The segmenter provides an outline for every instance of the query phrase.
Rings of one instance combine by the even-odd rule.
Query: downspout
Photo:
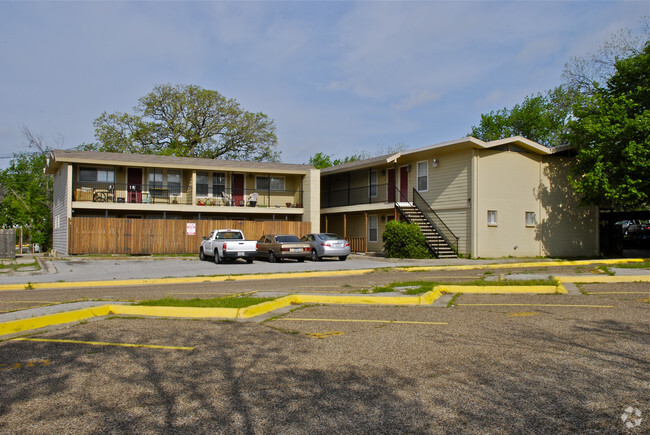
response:
[[[393,186],[394,192],[394,220],[398,219],[397,207],[396,207],[398,191],[397,186],[397,167],[396,158],[394,161],[394,173],[393,171],[394,177],[394,188]]]

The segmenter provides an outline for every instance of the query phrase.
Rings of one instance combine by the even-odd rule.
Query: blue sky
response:
[[[237,100],[247,111],[264,112],[276,123],[282,162],[303,164],[317,151],[341,157],[360,152],[375,154],[399,143],[414,148],[464,137],[485,113],[521,102],[525,96],[560,85],[563,66],[573,56],[586,56],[622,28],[639,29],[642,16],[650,15],[650,1],[638,1],[515,1],[323,2],[271,1],[253,2],[0,2],[0,168],[8,166],[10,154],[27,150],[21,131],[25,125],[55,148],[69,148],[94,141],[93,120],[103,112],[131,112],[138,99],[162,83],[198,85]]]

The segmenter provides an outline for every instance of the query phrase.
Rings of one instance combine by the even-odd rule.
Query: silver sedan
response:
[[[338,257],[340,261],[345,261],[348,255],[350,255],[351,251],[350,243],[336,234],[332,233],[311,233],[302,237],[301,240],[310,244],[311,246],[311,259],[314,261],[318,261],[325,257]]]

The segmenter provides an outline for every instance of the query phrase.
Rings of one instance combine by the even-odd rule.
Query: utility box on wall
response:
[[[15,229],[0,229],[0,258],[5,259],[15,259],[16,234]]]

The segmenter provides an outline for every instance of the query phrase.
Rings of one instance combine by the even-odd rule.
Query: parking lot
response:
[[[579,284],[577,293],[541,295],[489,295],[461,294],[446,307],[302,305],[262,321],[246,322],[115,317],[109,316],[0,342],[0,383],[4,395],[0,405],[0,432],[204,432],[233,433],[418,432],[603,432],[646,431],[650,412],[648,283],[617,284]],[[5,304],[20,297],[67,300],[103,296],[141,298],[177,293],[214,295],[247,291],[357,292],[390,282],[428,279],[448,281],[511,273],[507,269],[406,272],[385,268],[362,276],[279,279],[181,285],[37,290],[1,293]],[[553,274],[568,271],[543,269]]]

